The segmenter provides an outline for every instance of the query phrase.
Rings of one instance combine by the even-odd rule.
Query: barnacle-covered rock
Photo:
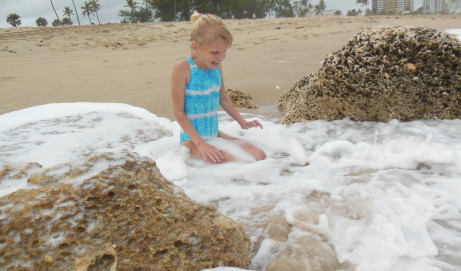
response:
[[[409,26],[375,26],[362,31],[341,49],[328,55],[317,73],[307,75],[281,96],[278,109],[288,111],[282,120],[285,124],[306,120],[318,119],[331,120],[347,118],[363,121],[387,121],[394,119],[405,121],[435,118],[452,119],[461,117],[461,42],[452,36],[429,28]]]
[[[234,106],[243,108],[254,109],[258,107],[249,101],[252,99],[251,95],[243,92],[239,90],[231,89],[226,89],[226,93],[229,98],[230,99]]]
[[[6,166],[0,170],[0,182],[10,182],[23,178],[28,178],[28,189],[18,190],[0,198],[0,265],[2,270],[200,270],[224,265],[229,266],[246,267],[249,263],[250,242],[241,225],[217,212],[214,208],[195,203],[186,196],[182,190],[163,178],[152,160],[129,154],[116,157],[112,154],[103,154],[81,162],[66,164],[44,169],[37,164],[28,164],[24,166]]]

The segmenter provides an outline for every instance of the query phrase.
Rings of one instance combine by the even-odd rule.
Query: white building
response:
[[[341,11],[337,9],[332,9],[328,10],[324,10],[323,12],[323,16],[338,16],[337,14],[338,12],[341,13]]]
[[[446,8],[446,0],[424,0],[423,3],[424,13],[428,13],[431,14],[435,13],[439,13],[443,12]],[[450,1],[452,0],[448,0]]]
[[[460,14],[461,12],[461,0],[447,0],[447,9],[448,13],[453,14]]]
[[[377,0],[376,4],[378,13],[384,12],[389,13],[401,13],[407,11],[413,11],[414,9],[414,0]]]

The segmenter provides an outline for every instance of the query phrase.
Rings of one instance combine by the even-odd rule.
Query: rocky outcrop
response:
[[[91,158],[83,163],[64,164],[53,168],[43,169],[37,164],[30,164],[20,167],[5,166],[0,172],[0,181],[13,181],[28,176],[29,189],[16,191],[0,198],[0,264],[2,270],[199,270],[220,266],[246,267],[249,263],[250,242],[241,225],[217,212],[214,208],[195,203],[186,196],[182,190],[163,178],[153,162],[138,156],[130,155],[119,157],[107,154]]]
[[[452,119],[461,117],[461,42],[450,35],[423,27],[377,26],[365,30],[356,36],[340,50],[332,53],[327,56],[318,72],[305,76],[279,98],[279,109],[287,112],[281,122],[287,124],[300,121],[317,119],[332,120],[347,118],[362,121],[387,121],[394,119],[405,121],[436,118]]]
[[[239,90],[230,89],[226,89],[226,93],[229,98],[230,99],[234,106],[242,108],[254,109],[258,107],[249,101],[252,99],[251,95],[243,92]]]

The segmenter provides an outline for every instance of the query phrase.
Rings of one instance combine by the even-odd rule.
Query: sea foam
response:
[[[306,254],[295,254],[296,249],[307,249],[300,244],[309,236],[318,241],[317,246],[327,248],[344,270],[455,270],[461,268],[461,261],[458,254],[461,249],[461,120],[424,120],[408,122],[393,120],[387,123],[355,122],[347,119],[335,121],[308,121],[287,126],[279,124],[277,119],[245,114],[245,118],[259,120],[265,128],[243,130],[224,113],[219,113],[220,128],[223,132],[254,144],[266,152],[267,157],[264,161],[209,164],[188,158],[187,152],[181,153],[177,123],[154,115],[142,109],[122,104],[76,103],[44,105],[0,115],[0,166],[36,162],[47,167],[79,160],[103,152],[137,152],[158,162],[161,168],[176,163],[181,164],[174,176],[164,174],[183,189],[194,201],[215,206],[224,214],[242,223],[253,244],[250,270],[262,270],[280,259],[300,265],[314,261]],[[26,179],[13,183],[5,181],[0,184],[0,196],[5,195],[19,189],[33,189]],[[214,270],[226,271],[240,269],[220,267]],[[101,170],[110,165],[99,165]]]

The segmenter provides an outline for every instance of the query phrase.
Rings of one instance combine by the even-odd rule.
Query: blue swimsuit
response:
[[[185,90],[184,111],[187,117],[199,135],[206,141],[217,137],[218,133],[218,112],[220,99],[221,79],[221,73],[219,68],[211,70],[203,70],[197,66],[191,58],[187,56],[187,60],[190,66],[190,78]],[[188,135],[181,129],[180,138],[180,143],[190,139]]]

